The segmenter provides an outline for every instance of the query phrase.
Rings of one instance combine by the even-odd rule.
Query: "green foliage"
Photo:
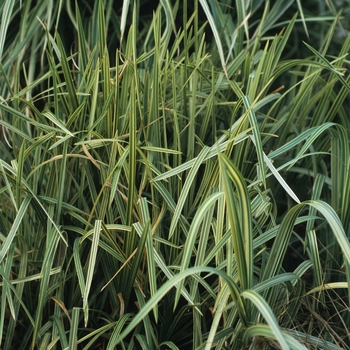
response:
[[[350,82],[347,56],[350,40],[339,6],[330,1],[327,8],[321,0],[316,14],[300,1],[222,1],[200,0],[171,2],[162,0],[151,10],[150,2],[124,0],[119,6],[108,0],[78,5],[62,2],[3,1],[1,5],[0,44],[0,130],[0,348],[5,349],[297,349],[349,349],[350,318],[349,310],[350,250],[349,103]]]

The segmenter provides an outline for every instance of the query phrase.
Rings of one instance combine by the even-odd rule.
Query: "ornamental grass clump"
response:
[[[105,0],[81,4],[5,0],[1,3],[0,44],[0,130],[0,348],[5,349],[325,349],[349,349],[349,305],[350,228],[349,191],[349,98],[350,86],[348,54],[350,39],[342,16],[332,2],[315,10],[297,1],[262,2],[194,0],[152,3],[125,0],[120,4]]]

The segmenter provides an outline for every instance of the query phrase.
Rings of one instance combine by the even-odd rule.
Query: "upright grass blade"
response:
[[[194,218],[189,230],[186,241],[185,246],[183,253],[182,258],[180,269],[180,272],[184,271],[188,269],[194,246],[197,239],[198,234],[201,224],[203,224],[204,219],[208,211],[214,206],[216,202],[223,194],[219,192],[220,193],[215,193],[208,197],[199,208]],[[183,287],[183,282],[180,282],[178,286],[176,295],[174,309],[178,302],[180,295],[181,290]]]
[[[171,223],[169,231],[169,235],[168,239],[171,239],[174,233],[175,228],[178,224],[179,219],[182,210],[185,204],[185,201],[187,198],[195,177],[197,174],[199,168],[202,163],[207,156],[211,148],[205,147],[200,153],[196,159],[186,179],[185,183],[183,187],[177,204],[174,213]]]
[[[72,313],[72,317],[71,326],[69,334],[69,342],[68,349],[70,350],[70,349],[74,350],[77,349],[78,342],[77,341],[77,335],[78,331],[79,319],[80,309],[78,308],[73,308]]]
[[[18,231],[25,214],[27,213],[27,210],[31,200],[31,196],[26,196],[23,201],[18,211],[15,219],[11,228],[5,240],[2,244],[0,252],[0,263],[3,261],[15,238],[17,231]]]
[[[74,87],[70,69],[68,65],[68,58],[67,58],[63,44],[59,34],[57,32],[55,38],[56,40],[60,56],[60,60],[62,67],[62,71],[65,79],[65,83],[67,87],[68,93],[66,104],[68,108],[68,115],[74,112],[78,107],[78,100],[75,87]]]
[[[345,130],[342,126],[338,125],[335,129],[330,131],[332,135],[331,146],[331,160],[332,182],[332,206],[336,212],[339,212],[340,217],[345,228],[348,227],[349,219],[349,199],[346,194],[350,184],[349,177],[350,164],[349,163],[349,138]]]
[[[7,309],[13,319],[14,317],[15,319],[15,311],[14,311],[12,295],[11,295],[8,282],[4,279],[4,280],[1,298],[1,305],[0,322],[0,326],[1,334],[0,343],[2,342],[2,338],[3,334],[5,317],[5,312]],[[7,279],[10,274],[11,262],[13,258],[14,252],[14,245],[12,245],[10,250],[8,252],[8,259],[5,263],[3,274],[5,274]]]
[[[150,220],[148,220],[144,226],[144,230],[136,248],[136,254],[132,260],[131,267],[129,274],[127,269],[129,266],[126,267],[123,271],[125,275],[129,276],[129,278],[124,284],[124,289],[122,289],[123,295],[124,300],[126,305],[128,305],[130,298],[131,291],[134,287],[134,283],[136,283],[136,278],[138,271],[139,273],[140,265],[142,259],[147,238],[150,228]],[[136,235],[133,228],[130,233],[132,235]]]
[[[58,331],[58,334],[62,348],[63,349],[68,348],[68,342],[65,330],[61,321],[55,314],[52,318],[54,324]]]
[[[130,130],[129,155],[129,184],[128,191],[127,224],[131,226],[132,220],[132,214],[134,203],[135,188],[136,166],[136,141],[137,143],[136,134],[136,96],[135,91],[136,85],[133,80],[131,87],[131,99],[130,104],[131,108],[130,113]],[[130,246],[126,242],[126,252],[131,252]]]
[[[210,9],[208,5],[208,1],[204,0],[199,0],[200,3],[205,13],[212,31],[214,36],[216,45],[218,50],[218,52],[223,70],[226,71],[226,64],[224,55],[223,48],[217,26],[211,13]]]
[[[227,215],[229,220],[234,252],[235,254],[240,284],[243,290],[249,289],[252,287],[253,279],[253,260],[252,237],[252,220],[249,202],[249,195],[243,178],[239,171],[229,159],[224,155],[219,154],[220,174],[222,181],[225,196],[227,211]],[[233,182],[235,187],[231,186]],[[234,188],[236,189],[237,193],[235,193]]]
[[[73,251],[74,265],[75,265],[78,282],[78,283],[80,290],[81,297],[83,297],[86,287],[86,285],[83,270],[82,265],[80,260],[79,251],[80,240],[81,239],[77,238],[74,243],[73,247]]]
[[[49,281],[51,272],[54,262],[55,253],[60,237],[53,226],[47,234],[46,249],[42,265],[41,274],[40,287],[39,291],[36,311],[35,316],[35,323],[33,331],[32,342],[32,349],[34,349],[37,342],[37,338],[42,325],[43,312],[45,305],[47,302],[47,292],[49,285]]]
[[[265,189],[266,187],[266,180],[264,162],[263,153],[263,149],[261,141],[260,133],[259,132],[259,128],[254,112],[253,112],[249,98],[249,97],[244,96],[246,97],[243,97],[243,102],[244,106],[246,109],[252,129],[254,138],[254,143],[256,150],[258,160],[259,168],[259,175],[263,185]]]
[[[144,233],[147,235],[146,242],[146,252],[148,272],[150,294],[151,298],[156,292],[158,288],[157,283],[157,271],[155,261],[154,252],[153,239],[150,222],[150,214],[148,208],[148,204],[146,198],[141,198],[140,203],[144,228],[149,229]],[[156,305],[154,309],[154,316],[156,321],[158,321],[158,305]]]
[[[120,24],[120,33],[121,31],[120,41],[122,42],[124,35],[126,26],[126,22],[129,8],[130,4],[130,0],[125,0],[124,2],[123,0],[122,12]]]
[[[6,336],[4,344],[4,348],[10,348],[15,332],[16,326],[17,325],[19,312],[21,308],[21,302],[23,298],[23,293],[25,284],[24,281],[27,272],[28,258],[27,253],[26,255],[27,250],[27,246],[22,238],[18,238],[20,250],[21,257],[20,266],[18,276],[18,280],[22,280],[22,282],[18,283],[16,287],[16,292],[13,304],[14,304],[14,318],[11,317],[8,324],[6,332]],[[0,326],[2,328],[4,323],[1,321]],[[2,330],[0,334],[3,334]],[[5,288],[2,290],[5,291]],[[6,308],[3,309],[6,310]]]
[[[65,198],[66,177],[67,161],[67,156],[68,142],[65,142],[63,146],[61,163],[61,167],[59,168],[58,179],[58,192],[56,211],[55,215],[57,223],[58,222],[60,222],[62,206],[62,204]]]
[[[95,273],[96,265],[97,252],[99,244],[101,228],[102,223],[101,220],[96,220],[93,233],[92,242],[88,264],[88,268],[86,278],[85,288],[82,292],[83,296],[83,300],[84,322],[86,328],[87,326],[89,315],[89,311],[88,300],[94,273]]]
[[[127,171],[128,181],[127,197],[126,222],[127,226],[131,226],[133,219],[133,212],[136,193],[135,194],[136,168],[136,125],[137,121],[136,108],[137,101],[136,100],[136,94],[135,90],[137,85],[136,84],[133,76],[131,76],[131,87],[129,123],[130,136],[128,150],[128,167]],[[130,257],[136,247],[135,234],[133,229],[125,238],[124,243],[126,256]],[[121,289],[125,295],[123,297],[127,299],[129,298],[129,294],[132,288],[130,281],[126,277],[128,274],[126,270],[123,270],[122,275],[122,284]],[[131,48],[134,47],[135,43],[134,31],[132,29],[128,37],[128,41],[127,45]],[[134,278],[136,275],[136,267],[134,264]]]
[[[3,54],[6,37],[6,36],[10,22],[12,18],[12,14],[15,3],[15,1],[11,0],[7,0],[2,4],[1,8],[2,12],[0,28],[0,63],[3,63]]]

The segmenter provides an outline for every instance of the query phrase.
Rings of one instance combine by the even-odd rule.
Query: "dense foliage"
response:
[[[350,46],[348,1],[276,1],[252,0],[116,1],[108,0],[73,2],[57,1],[6,0],[0,1],[0,134],[0,349],[350,349],[350,314],[349,310],[350,250],[349,101],[350,82],[348,53]]]

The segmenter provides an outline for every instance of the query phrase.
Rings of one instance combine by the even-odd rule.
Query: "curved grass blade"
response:
[[[290,238],[297,218],[302,210],[307,206],[313,207],[323,215],[332,231],[344,255],[345,260],[349,265],[350,261],[350,244],[341,222],[338,216],[332,207],[328,204],[320,200],[316,201],[311,200],[296,205],[288,211],[280,226],[267,263],[262,275],[262,281],[272,277],[279,271],[287,248],[289,244]]]
[[[245,315],[244,305],[240,297],[239,289],[231,278],[221,271],[211,267],[193,267],[181,272],[168,281],[159,288],[156,293],[145,305],[133,318],[124,330],[121,333],[119,327],[114,330],[112,335],[107,346],[106,350],[113,350],[115,346],[121,342],[146,316],[153,308],[156,303],[159,303],[162,298],[175,286],[181,281],[187,277],[193,274],[203,273],[206,272],[210,274],[214,274],[218,275],[223,278],[228,285],[230,289],[231,294],[242,314]],[[246,322],[246,318],[241,321]]]
[[[244,335],[244,339],[246,342],[249,338],[258,337],[264,337],[278,340],[275,333],[274,332],[268,325],[258,324],[259,325],[254,325],[249,327],[246,331]],[[306,350],[309,348],[307,348],[290,335],[285,333],[286,332],[281,332],[282,336],[287,347],[285,348],[288,349],[302,350]],[[284,348],[286,347],[281,347]]]
[[[252,290],[249,290],[242,292],[241,296],[244,298],[249,299],[255,306],[263,316],[272,332],[274,336],[278,341],[280,345],[283,350],[288,350],[290,349],[284,336],[281,331],[276,318],[274,315],[272,310],[265,300],[256,292]]]

